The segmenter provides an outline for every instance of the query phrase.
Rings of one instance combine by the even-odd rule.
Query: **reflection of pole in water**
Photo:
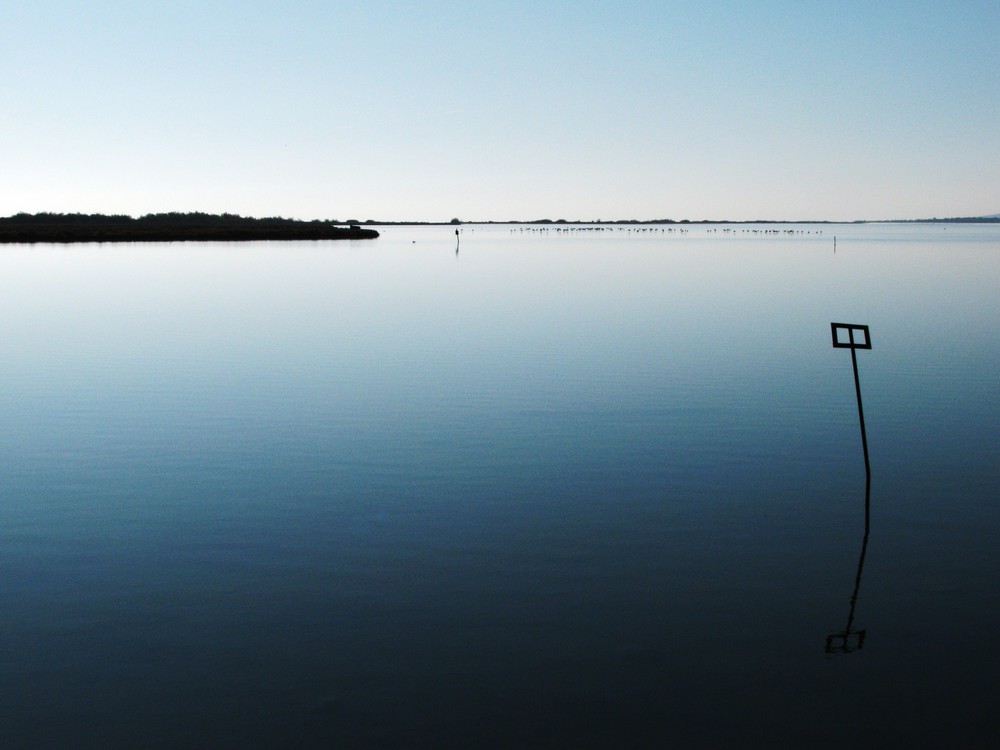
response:
[[[864,416],[856,356],[856,349],[872,349],[868,325],[831,323],[833,347],[838,348],[847,348],[851,349],[852,362],[856,391],[863,451],[865,464],[866,474],[870,476],[870,469]],[[846,340],[843,339],[846,333]]]
[[[831,654],[851,653],[863,648],[866,633],[865,629],[855,630],[853,627],[856,605],[860,587],[870,529],[870,474],[866,476],[864,534],[857,569],[854,587],[850,601],[849,612],[845,629],[841,631],[832,633],[826,637],[825,652]]]

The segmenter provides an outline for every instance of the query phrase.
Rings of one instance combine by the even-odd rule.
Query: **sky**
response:
[[[446,221],[559,219],[838,220],[970,216],[1000,213],[1000,4],[996,0],[828,2],[824,0],[532,2],[238,0],[4,0],[0,7],[0,216],[36,211],[142,214],[171,210],[313,219]]]

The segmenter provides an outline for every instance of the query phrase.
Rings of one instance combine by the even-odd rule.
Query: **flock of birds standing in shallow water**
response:
[[[689,234],[691,229],[674,226],[631,226],[611,225],[601,226],[586,225],[582,226],[518,226],[510,228],[510,233],[568,234],[592,232],[611,232],[639,233]],[[745,228],[722,227],[721,231],[724,235],[735,236],[742,234],[759,235],[823,235],[823,230]],[[459,253],[461,234],[465,231],[464,227],[454,229],[456,240],[455,255]],[[705,229],[706,234],[716,234],[721,230],[717,227]],[[475,232],[475,226],[468,226],[469,232]],[[834,252],[836,252],[836,236],[833,240]],[[416,245],[416,239],[411,242]]]
[[[510,233],[521,232],[532,232],[543,233],[547,232],[566,233],[604,231],[633,232],[637,233],[656,232],[688,234],[690,230],[685,228],[673,227],[641,226],[637,227],[627,226],[613,226],[543,227],[530,226],[522,227],[511,228]],[[720,230],[724,233],[737,234],[783,234],[787,235],[804,234],[823,234],[822,230],[813,231],[809,230],[785,229],[739,229],[727,227]],[[706,233],[719,233],[719,228],[706,229]]]

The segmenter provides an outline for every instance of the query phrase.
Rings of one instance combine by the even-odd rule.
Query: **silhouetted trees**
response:
[[[0,220],[0,242],[62,242],[214,241],[359,239],[379,237],[376,230],[340,226],[330,221],[303,221],[278,217],[258,218],[243,217],[233,214],[217,214],[172,212],[146,215],[136,218],[125,215],[39,213],[35,214],[20,213]]]

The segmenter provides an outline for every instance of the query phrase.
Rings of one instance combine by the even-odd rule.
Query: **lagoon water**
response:
[[[657,227],[463,227],[459,248],[452,227],[389,227],[373,242],[5,246],[0,253],[0,747],[233,747],[983,747],[997,740],[1000,504],[1000,301],[1000,225],[871,225]],[[850,353],[830,346],[832,321],[870,325],[873,349],[857,353],[871,461],[870,533],[865,537],[865,478]]]

